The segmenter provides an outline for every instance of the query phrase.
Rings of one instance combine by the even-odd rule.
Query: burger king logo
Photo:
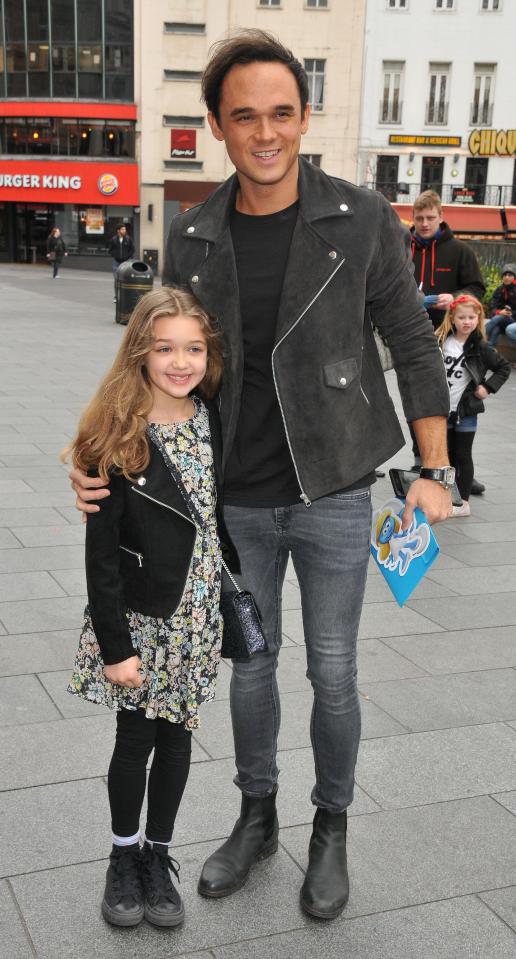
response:
[[[119,184],[116,176],[110,173],[105,173],[100,176],[98,180],[98,188],[101,193],[106,196],[112,196],[118,189]]]

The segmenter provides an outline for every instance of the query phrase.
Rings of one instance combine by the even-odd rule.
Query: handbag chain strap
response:
[[[197,529],[201,530],[207,527],[182,479],[181,475],[175,464],[171,459],[161,438],[152,424],[148,425],[148,433],[152,441],[160,453],[185,502]],[[243,591],[234,578],[221,554],[221,563],[223,568],[235,589],[239,594]]]

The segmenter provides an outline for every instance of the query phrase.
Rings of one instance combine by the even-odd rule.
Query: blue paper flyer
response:
[[[371,553],[400,607],[406,602],[439,553],[439,546],[431,528],[424,514],[416,507],[412,523],[407,530],[402,530],[402,517],[405,504],[403,500],[392,498],[384,503],[380,508],[374,511],[371,532]]]

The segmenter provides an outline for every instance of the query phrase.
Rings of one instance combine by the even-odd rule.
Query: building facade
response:
[[[153,15],[149,18],[144,0],[135,0],[135,89],[139,110],[139,133],[141,176],[141,247],[156,252],[161,266],[164,243],[172,215],[203,200],[213,189],[234,171],[222,144],[213,138],[206,121],[206,110],[200,99],[200,79],[211,45],[241,27],[256,27],[270,31],[286,44],[305,65],[309,77],[312,114],[309,132],[304,138],[301,151],[331,174],[355,180],[357,166],[365,0],[153,0]]]
[[[0,30],[0,261],[35,262],[45,259],[47,238],[52,226],[59,226],[74,265],[108,265],[107,246],[119,222],[125,222],[138,241],[139,175],[136,154],[136,107],[134,97],[134,30],[132,4],[121,0],[2,0]]]
[[[516,36],[516,5],[508,0],[369,0],[366,19],[361,130],[359,156],[359,183],[381,190],[398,208],[411,203],[422,190],[435,189],[446,203],[455,207],[506,208],[516,204],[516,63],[513,40]],[[477,232],[488,232],[485,210],[469,215],[470,224],[482,227]],[[503,220],[496,214],[496,230],[502,230]]]

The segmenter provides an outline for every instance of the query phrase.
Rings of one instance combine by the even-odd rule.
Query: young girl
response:
[[[158,926],[175,926],[183,920],[185,909],[168,870],[177,876],[178,865],[167,856],[174,823],[189,772],[192,730],[198,727],[198,706],[213,698],[221,641],[219,605],[221,550],[229,567],[238,572],[238,561],[223,522],[221,510],[221,439],[217,412],[210,400],[217,391],[222,371],[221,343],[208,316],[191,294],[170,287],[146,294],[137,304],[113,365],[83,414],[71,449],[74,465],[109,479],[110,496],[102,501],[100,511],[87,517],[86,562],[88,605],[69,692],[117,711],[116,743],[107,778],[114,838],[101,913],[107,921],[118,926],[136,926],[144,917]],[[146,787],[146,762],[154,749],[148,784],[148,809],[144,845],[140,850],[139,820]],[[195,522],[186,503],[190,498],[203,522]]]
[[[443,321],[436,331],[443,354],[450,393],[450,414],[448,420],[448,447],[450,462],[456,469],[456,480],[463,501],[462,505],[453,507],[453,516],[470,516],[469,500],[474,471],[472,455],[472,447],[477,425],[477,414],[485,411],[484,400],[501,387],[510,374],[510,364],[493,348],[488,345],[485,339],[485,317],[482,305],[476,298],[468,294],[461,294],[451,304]],[[492,371],[492,375],[486,380],[487,371]]]

